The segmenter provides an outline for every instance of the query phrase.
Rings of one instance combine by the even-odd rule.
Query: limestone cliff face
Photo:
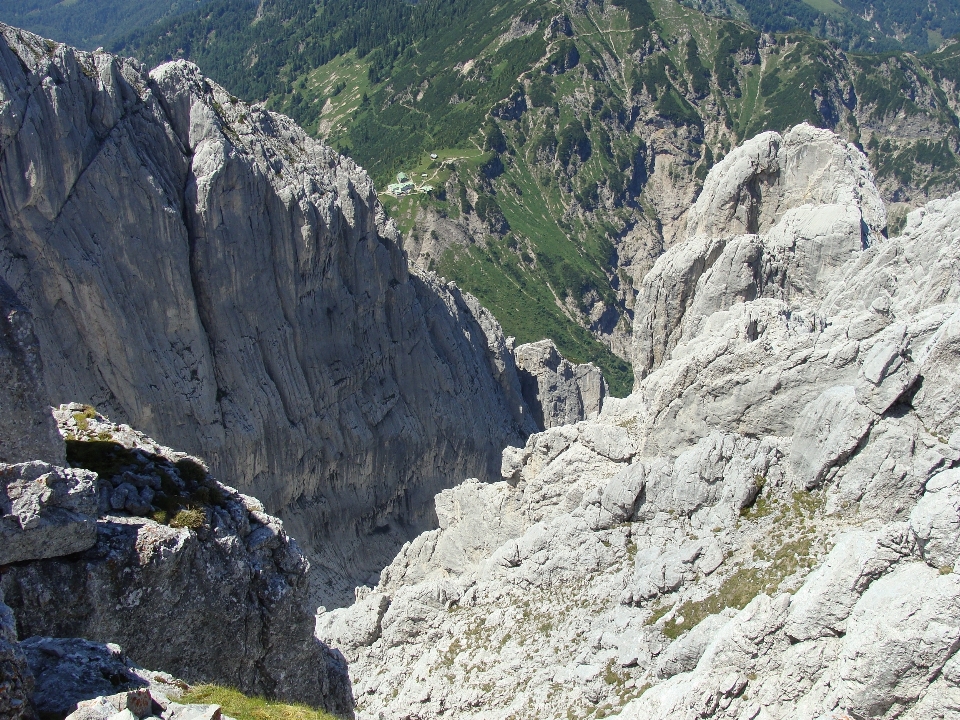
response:
[[[0,462],[9,463],[37,460],[63,464],[64,460],[63,444],[47,405],[46,392],[42,382],[42,368],[31,316],[7,284],[0,278]]]
[[[287,118],[239,102],[186,63],[170,63],[149,73],[139,63],[102,53],[85,53],[0,25],[0,275],[32,312],[52,402],[85,401],[171,445],[208,458],[214,471],[262,500],[306,547],[322,585],[316,596],[335,604],[383,566],[411,533],[434,523],[431,497],[464,476],[496,477],[503,447],[537,429],[523,401],[512,360],[492,322],[455,288],[409,273],[394,226],[386,220],[367,175],[355,164],[309,138]]]

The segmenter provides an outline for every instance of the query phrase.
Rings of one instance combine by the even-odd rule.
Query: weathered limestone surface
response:
[[[406,539],[435,524],[431,497],[465,476],[496,479],[502,449],[538,429],[524,404],[512,359],[492,317],[456,288],[408,271],[396,228],[387,221],[365,171],[313,140],[286,118],[237,101],[186,62],[170,63],[150,72],[133,60],[78,51],[3,25],[0,29],[0,275],[31,312],[52,402],[85,401],[171,445],[208,459],[214,471],[260,499],[283,519],[311,556],[317,578],[314,595],[331,603],[345,602],[358,582],[371,581]]]
[[[13,611],[37,682],[38,711],[67,714],[78,700],[111,694],[112,651],[104,654],[102,642],[124,647],[133,662],[194,682],[217,682],[246,692],[321,706],[346,716],[352,712],[353,698],[343,656],[313,638],[313,612],[308,606],[308,562],[279,519],[267,514],[260,502],[214,480],[197,459],[163,446],[126,425],[112,423],[81,405],[66,405],[54,412],[69,442],[69,460],[96,470],[56,468],[39,462],[0,467],[14,511],[2,520],[4,569],[0,584]],[[134,687],[141,685],[138,675],[129,677]]]
[[[543,340],[538,342],[517,346],[514,353],[524,399],[531,410],[540,429],[545,429],[559,425],[571,424],[598,414],[608,393],[605,381],[600,370],[591,363],[575,365],[562,358],[552,340]]]
[[[599,716],[636,720],[800,720],[960,718],[960,482],[956,324],[960,311],[960,194],[911,213],[902,236],[886,239],[882,209],[862,155],[830,134],[804,127],[751,140],[712,170],[691,220],[691,237],[668,250],[643,282],[647,321],[637,324],[637,384],[630,398],[608,398],[597,418],[549,429],[503,452],[500,484],[465,483],[440,495],[441,526],[405,546],[374,588],[359,588],[357,604],[317,615],[317,636],[339,645],[350,661],[360,718],[494,719]]]
[[[783,134],[764,132],[735,149],[712,170],[687,220],[687,240],[661,256],[642,282],[635,310],[634,337],[634,367],[638,381],[664,362],[683,338],[692,339],[707,317],[736,303],[764,297],[789,300],[792,296],[821,291],[842,265],[879,238],[886,228],[886,213],[865,157],[835,134],[803,124]]]

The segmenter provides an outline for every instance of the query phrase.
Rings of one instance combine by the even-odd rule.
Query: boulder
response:
[[[927,482],[925,492],[916,505],[910,517],[910,524],[923,559],[934,568],[951,568],[960,567],[960,469],[951,469],[937,474]]]
[[[728,623],[734,612],[728,611],[721,614],[712,614],[705,618],[688,632],[673,642],[657,657],[656,666],[656,674],[662,678],[668,678],[678,674],[691,671],[695,669],[705,651],[719,631]]]
[[[920,375],[920,368],[908,358],[909,350],[909,341],[906,325],[898,324],[887,329],[881,338],[864,358],[856,386],[856,400],[880,416],[909,389],[914,385]]]
[[[98,513],[98,480],[96,474],[85,470],[56,467],[38,461],[14,465],[0,465],[0,565],[31,560],[56,557],[81,552],[90,548],[96,543],[96,520]]]
[[[819,486],[830,469],[846,461],[866,435],[878,416],[857,401],[855,388],[851,386],[837,386],[825,391],[805,408],[800,416],[791,445],[788,464],[796,485],[808,490]]]
[[[714,166],[707,178],[700,196],[688,215],[687,237],[702,235],[709,237],[764,232],[773,226],[788,210],[805,205],[850,205],[858,208],[867,232],[876,239],[886,227],[886,213],[866,158],[856,147],[829,131],[816,129],[805,123],[793,127],[782,135],[772,131],[764,132],[745,142]]]

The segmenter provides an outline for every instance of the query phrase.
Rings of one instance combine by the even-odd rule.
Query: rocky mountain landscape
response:
[[[4,26],[0,46],[0,79],[3,83],[0,260],[4,279],[32,313],[51,404],[81,400],[163,442],[204,458],[215,472],[278,513],[312,560],[316,601],[340,605],[388,563],[402,543],[435,523],[429,500],[465,476],[498,478],[501,450],[536,431],[537,394],[524,396],[512,351],[495,320],[476,300],[429,274],[410,274],[395,226],[386,219],[368,176],[353,163],[306,136],[289,119],[241,102],[182,61],[149,72],[137,62],[102,53],[86,53]],[[577,381],[571,376],[564,387],[575,394]]]
[[[685,237],[685,219],[711,167],[740,143],[767,129],[782,132],[802,121],[833,130],[865,151],[897,231],[911,208],[959,190],[958,65],[952,4],[921,3],[816,3],[818,10],[800,1],[692,4],[720,15],[709,15],[671,0],[384,2],[298,3],[270,0],[257,4],[226,0],[208,5],[129,39],[121,48],[151,64],[183,57],[248,101],[264,101],[353,158],[369,172],[383,192],[399,170],[435,188],[434,193],[380,198],[398,226],[411,263],[450,279],[475,296],[521,344],[551,337],[565,357],[601,367],[616,397],[631,392],[631,344],[635,297],[644,277],[663,250]],[[839,38],[836,13],[873,18],[872,37],[892,40],[884,49]],[[945,34],[926,32],[938,20]],[[918,45],[920,35],[941,40]]]
[[[154,67],[100,50],[89,53],[0,24],[0,539],[0,719],[221,720],[220,706],[191,700],[203,683],[364,720],[572,718],[784,720],[960,718],[960,375],[960,193],[954,193],[956,115],[949,70],[956,44],[929,55],[853,56],[806,35],[769,36],[679,6],[626,2],[555,5],[552,16],[504,4],[500,39],[512,59],[537,66],[486,117],[473,180],[455,159],[440,195],[419,208],[381,203],[368,172],[261,103],[249,104],[180,59]],[[541,194],[610,190],[615,167],[594,151],[603,129],[613,150],[631,146],[641,184],[608,203],[543,204],[529,219],[530,235],[589,260],[588,231],[638,242],[645,255],[631,266],[578,266],[622,279],[617,334],[605,338],[629,371],[626,382],[565,356],[564,340],[515,337],[478,298],[430,270],[422,252],[445,244],[441,231],[417,247],[416,223],[445,221],[471,254],[482,225],[487,252],[520,236],[503,187],[525,172]],[[823,114],[836,97],[800,77],[816,63],[866,63],[834,125]],[[457,69],[468,89],[512,74],[494,49]],[[373,127],[389,92],[370,64],[373,104],[353,117],[357,128]],[[818,115],[791,117],[777,98],[798,88],[810,93]],[[891,101],[875,84],[909,65],[911,95]],[[576,298],[547,283],[555,308],[584,333]],[[930,141],[944,150],[935,163],[922,153],[888,173],[882,164]],[[697,57],[710,86],[697,105],[686,99]],[[556,131],[551,152],[517,150],[549,125]],[[670,118],[685,103],[712,108],[712,121]],[[884,105],[868,140],[861,133],[869,97]],[[399,103],[405,113],[440,83],[434,67],[418,94]],[[630,109],[609,79],[624,62]],[[580,49],[589,36],[608,48],[602,64]],[[554,66],[520,51],[541,38]],[[562,269],[530,244],[531,267]],[[607,232],[613,216],[650,230]],[[573,228],[550,239],[547,220]],[[541,306],[527,301],[521,308],[539,323]],[[691,158],[654,151],[660,141]],[[557,172],[562,147],[572,171]],[[766,116],[785,124],[764,132]]]
[[[608,400],[598,418],[533,434],[523,449],[505,450],[500,483],[467,482],[436,497],[440,527],[405,546],[374,588],[359,589],[357,604],[318,615],[317,636],[341,649],[349,660],[360,717],[381,718],[808,718],[960,718],[960,681],[954,667],[960,642],[960,582],[956,573],[960,519],[960,445],[957,324],[960,294],[960,194],[910,213],[903,235],[887,239],[885,210],[864,155],[835,135],[801,125],[784,134],[762,133],[717,163],[690,214],[688,237],[660,257],[640,289],[635,337],[637,386],[629,398]]]

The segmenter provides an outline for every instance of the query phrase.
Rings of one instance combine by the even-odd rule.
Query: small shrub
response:
[[[74,412],[73,417],[80,430],[85,431],[89,430],[89,420],[96,418],[96,410],[92,406],[86,405],[82,411]]]
[[[196,509],[183,509],[176,513],[176,514],[169,523],[170,527],[196,529],[202,526],[206,519],[206,515],[202,510]]]

